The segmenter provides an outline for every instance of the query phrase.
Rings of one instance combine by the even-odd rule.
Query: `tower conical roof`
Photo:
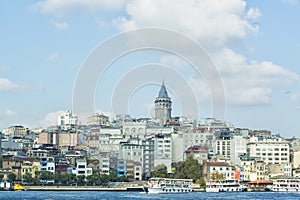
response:
[[[163,80],[163,82],[160,89],[159,93],[158,98],[169,98],[168,95],[164,82]]]

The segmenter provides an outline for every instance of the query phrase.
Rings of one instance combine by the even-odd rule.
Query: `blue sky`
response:
[[[91,52],[109,38],[119,33],[137,28],[152,27],[172,29],[188,36],[203,46],[215,64],[223,80],[226,97],[226,112],[225,119],[240,127],[254,129],[267,129],[287,137],[300,136],[297,126],[300,116],[299,67],[300,47],[300,6],[298,0],[275,0],[271,2],[266,0],[228,0],[224,1],[212,0],[145,1],[131,0],[110,1],[106,0],[70,0],[60,1],[56,0],[26,1],[18,0],[14,1],[0,1],[0,28],[1,32],[0,43],[0,129],[16,124],[22,124],[32,128],[54,124],[58,114],[65,110],[72,108],[72,98],[75,81],[81,66]],[[153,102],[159,91],[159,83],[164,79],[173,100],[173,115],[183,115],[183,96],[190,97],[181,87],[186,84],[192,87],[199,109],[198,117],[211,117],[211,99],[202,77],[195,75],[190,65],[178,57],[164,52],[152,51],[140,51],[121,57],[111,65],[99,82],[95,95],[95,111],[113,114],[112,101],[114,90],[124,77],[128,77],[132,70],[149,63],[168,65],[167,69],[147,74],[153,81],[137,86],[129,99],[118,98],[118,102],[124,102],[124,106],[133,117],[150,117],[153,113]],[[175,81],[169,70],[173,70],[183,78],[182,82]],[[87,114],[78,113],[82,122]],[[194,116],[194,112],[186,115]]]

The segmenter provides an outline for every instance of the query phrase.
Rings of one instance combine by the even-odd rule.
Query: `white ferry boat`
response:
[[[148,186],[144,188],[145,192],[148,193],[175,193],[192,192],[192,188],[191,187],[192,183],[192,179],[178,179],[158,178],[150,178],[148,181]]]
[[[269,191],[280,192],[300,192],[300,179],[278,179],[278,180],[273,182],[273,185],[267,186],[267,189],[271,190]]]
[[[206,183],[206,192],[239,192],[246,191],[246,187],[241,185],[238,180],[221,180],[219,181],[211,181]]]

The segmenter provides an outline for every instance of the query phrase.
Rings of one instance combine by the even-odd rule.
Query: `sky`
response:
[[[78,87],[76,83],[88,61],[94,54],[99,60],[94,60],[97,66],[101,64],[103,55],[126,48],[128,44],[143,43],[143,35],[141,39],[130,37],[127,41],[116,43],[97,53],[97,49],[103,48],[105,43],[109,44],[117,36],[128,32],[150,27],[173,32],[185,36],[202,47],[205,53],[211,60],[219,75],[225,96],[225,109],[223,119],[231,122],[237,127],[253,129],[266,129],[286,137],[300,137],[298,126],[300,117],[299,59],[300,55],[300,2],[296,0],[222,0],[163,0],[159,1],[143,0],[68,0],[8,1],[0,0],[0,130],[18,124],[31,128],[44,127],[55,124],[58,116],[66,110],[74,110],[74,92]],[[193,68],[193,65],[179,55],[157,49],[139,49],[118,57],[109,64],[101,76],[97,77],[97,84],[93,86],[92,112],[102,112],[113,118],[114,114],[126,113],[134,117],[153,117],[154,100],[160,90],[160,85],[164,80],[173,104],[172,115],[198,118],[213,117],[214,95],[206,76]],[[90,112],[76,113],[83,124]],[[92,80],[89,76],[85,78],[87,92]],[[173,45],[180,45],[182,41],[173,41]],[[80,98],[84,101],[88,97],[82,94]],[[193,52],[189,52],[195,57],[200,56]]]

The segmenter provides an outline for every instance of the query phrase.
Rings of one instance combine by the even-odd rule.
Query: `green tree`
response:
[[[86,183],[85,180],[86,179],[84,175],[79,175],[78,177],[77,175],[78,184],[80,185],[84,185]]]
[[[15,181],[17,176],[13,173],[11,173],[7,175],[8,181],[11,182]]]
[[[109,183],[110,179],[109,175],[105,174],[103,174],[99,176],[99,184],[103,186],[107,186]]]
[[[66,184],[68,184],[70,180],[70,178],[69,174],[65,173],[63,173],[60,175],[60,179],[61,183]]]
[[[109,175],[108,176],[109,181],[114,182],[118,181],[117,180],[117,175],[115,171],[111,171]]]
[[[193,179],[194,182],[202,177],[202,166],[198,161],[198,160],[193,158],[193,156],[189,156],[186,160],[182,162],[178,162],[176,165],[176,169],[174,174],[174,178],[187,179]]]
[[[198,184],[202,187],[200,188],[205,188],[206,186],[206,182],[204,178],[202,177],[196,180],[196,184]]]
[[[168,176],[167,167],[163,164],[161,164],[156,166],[152,169],[151,173],[151,177],[155,177],[166,178],[170,177]]]
[[[89,185],[95,185],[93,186],[101,184],[100,183],[100,176],[97,174],[93,174],[89,176],[88,175],[86,179],[87,179],[88,186]]]
[[[213,172],[211,175],[211,180],[213,181],[217,181],[224,180],[227,178],[225,176],[217,171]]]
[[[3,158],[1,154],[0,156],[0,168],[4,167],[3,166]],[[1,133],[0,135],[0,142],[1,140]]]
[[[69,174],[69,180],[70,184],[72,184],[77,183],[77,179],[76,174]]]
[[[32,174],[27,172],[27,174],[26,172],[23,176],[23,181],[25,181],[25,182],[30,184],[34,182],[34,180],[32,176]]]
[[[0,174],[0,181],[2,182],[4,178],[4,175],[2,174]]]
[[[118,176],[118,181],[123,182],[128,182],[129,181],[127,177],[125,176],[120,176],[119,178]]]
[[[41,172],[39,171],[35,171],[35,175],[33,179],[33,183],[35,184],[39,184],[40,182],[40,178]]]
[[[54,176],[54,180],[56,184],[61,184],[61,174],[57,172],[55,172]]]
[[[42,180],[46,182],[54,179],[54,174],[52,172],[48,171],[42,171],[40,175],[40,180]]]

